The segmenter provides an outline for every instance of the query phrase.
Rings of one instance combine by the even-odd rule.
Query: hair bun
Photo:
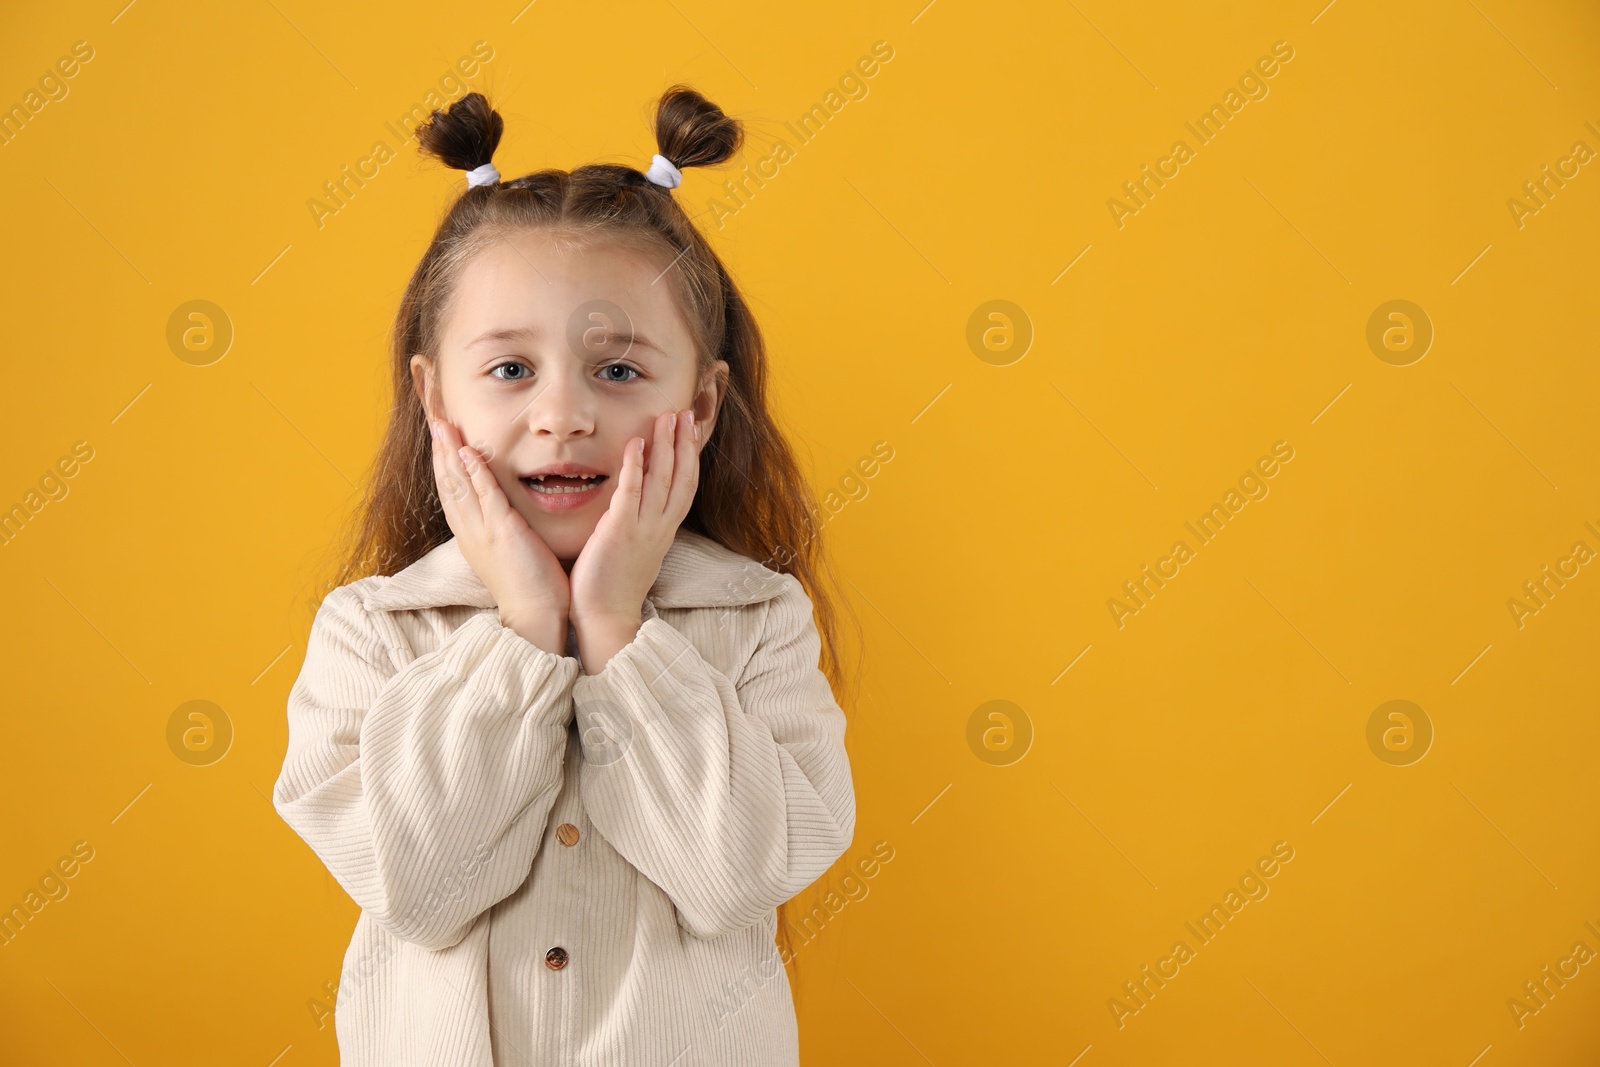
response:
[[[471,171],[491,162],[503,133],[503,120],[480,92],[470,92],[444,110],[435,110],[415,131],[421,152],[435,157],[452,168]]]
[[[655,122],[655,132],[660,154],[681,170],[690,167],[715,165],[724,162],[738,151],[743,142],[743,129],[740,122],[727,116],[719,107],[689,85],[677,84],[667,89],[658,101]]]

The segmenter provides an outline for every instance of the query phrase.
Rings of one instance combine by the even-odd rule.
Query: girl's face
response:
[[[668,264],[612,241],[579,250],[564,248],[543,231],[525,231],[490,244],[464,267],[443,329],[437,367],[420,354],[411,357],[412,380],[425,408],[447,419],[482,456],[508,500],[569,570],[613,497],[628,441],[644,437],[646,470],[654,458],[654,420],[663,413],[692,407],[704,441],[710,437],[727,379],[728,363],[718,360],[704,377],[697,374],[695,346],[665,276]],[[604,476],[595,487],[564,493],[543,492],[527,479],[554,464],[573,464]],[[545,477],[546,490],[563,480]]]

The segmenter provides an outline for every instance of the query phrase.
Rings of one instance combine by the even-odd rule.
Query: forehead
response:
[[[588,313],[599,308],[613,316],[618,308],[627,321],[606,323],[620,329],[630,326],[671,353],[692,353],[689,328],[677,304],[666,257],[610,240],[595,240],[581,245],[542,231],[525,231],[501,236],[474,254],[459,274],[443,339],[446,348],[459,348],[486,330],[532,326],[545,336],[564,336],[576,323],[578,330],[594,324]]]

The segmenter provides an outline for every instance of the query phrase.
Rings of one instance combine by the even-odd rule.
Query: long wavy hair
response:
[[[730,376],[711,440],[701,449],[698,491],[682,526],[800,581],[812,600],[822,651],[821,666],[843,708],[855,707],[860,675],[848,671],[840,653],[841,609],[851,617],[858,663],[862,652],[860,628],[824,552],[816,500],[768,404],[768,359],[761,332],[738,285],[673,195],[631,166],[595,162],[568,172],[550,167],[503,182],[470,186],[451,204],[405,288],[394,323],[391,351],[393,403],[381,447],[365,478],[362,500],[334,548],[333,576],[313,599],[312,610],[325,592],[367,576],[395,574],[453,537],[438,497],[425,412],[413,384],[409,358],[415,352],[435,361],[457,279],[474,254],[510,233],[534,230],[589,240],[615,241],[659,253],[697,347],[697,380],[719,358],[729,363]],[[744,142],[743,126],[690,86],[669,87],[657,101],[654,132],[660,153],[680,169],[720,164],[734,155]],[[421,153],[468,172],[491,162],[502,135],[503,121],[483,94],[472,91],[416,128]],[[777,908],[777,944],[793,977],[798,975],[787,907]]]

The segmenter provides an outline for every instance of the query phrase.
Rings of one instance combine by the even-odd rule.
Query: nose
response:
[[[542,385],[530,401],[525,413],[528,429],[537,436],[547,435],[562,440],[591,434],[594,429],[593,395],[583,376],[585,370],[566,367],[549,369]]]

